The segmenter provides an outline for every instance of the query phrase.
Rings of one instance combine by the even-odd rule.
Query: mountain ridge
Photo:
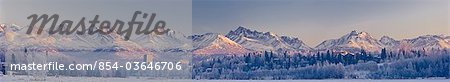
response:
[[[140,51],[163,52],[204,52],[201,54],[242,54],[243,52],[262,51],[289,51],[310,52],[328,50],[360,51],[362,49],[371,52],[379,52],[380,49],[386,48],[393,51],[404,50],[429,50],[450,49],[450,36],[438,35],[424,35],[414,38],[397,40],[388,36],[384,36],[378,39],[372,37],[369,33],[365,32],[352,31],[338,38],[326,40],[315,47],[312,48],[307,45],[299,38],[288,36],[281,36],[269,31],[270,32],[262,32],[244,27],[240,26],[236,29],[231,31],[224,35],[216,33],[208,33],[202,34],[203,36],[207,36],[211,41],[199,41],[204,43],[196,42],[194,36],[198,37],[202,36],[200,35],[185,36],[183,33],[174,31],[172,30],[163,35],[157,35],[153,34],[136,36],[127,41],[123,40],[121,35],[116,34],[100,35],[46,35],[24,34],[24,28],[14,24],[8,25],[3,24],[0,33],[0,38],[5,38],[5,41],[1,41],[2,48],[7,47],[11,49],[18,48],[44,49],[46,48],[60,50],[68,49],[81,50],[112,51]],[[224,45],[208,44],[210,43],[219,43]],[[220,51],[219,48],[228,49]],[[212,51],[207,53],[208,49]]]
[[[312,48],[308,46],[302,41],[297,38],[286,36],[280,36],[272,32],[260,32],[256,30],[253,30],[240,26],[235,30],[232,30],[225,36],[238,43],[250,50],[257,51],[264,51],[268,50],[270,51],[289,50],[303,50],[308,51],[312,50]]]

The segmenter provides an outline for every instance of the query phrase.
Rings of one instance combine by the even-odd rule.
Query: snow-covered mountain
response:
[[[55,38],[51,37],[47,37],[35,35],[29,35],[25,34],[26,30],[25,28],[12,24],[14,25],[6,25],[4,29],[4,36],[2,37],[4,41],[4,43],[6,43],[8,44],[1,47],[6,47],[10,49],[23,49],[26,47],[30,49],[41,50],[45,49],[48,50],[54,50],[56,49],[54,45]]]
[[[324,41],[317,46],[316,45],[316,49],[321,50],[337,50],[354,51],[358,51],[362,49],[363,49],[370,52],[378,51],[382,49],[383,48],[382,44],[378,40],[374,38],[366,32],[361,32],[353,31],[345,35],[340,38],[336,39],[332,39]]]
[[[71,51],[92,51],[101,52],[105,51],[110,52],[116,52],[115,55],[119,55],[125,58],[136,58],[136,56],[130,56],[134,53],[152,54],[152,52],[148,51],[139,44],[131,41],[127,41],[123,39],[123,37],[115,33],[105,35],[97,33],[90,35],[86,34],[82,35],[73,34],[69,35],[64,35],[56,34],[50,35],[47,33],[49,29],[44,29],[43,33],[39,35],[33,33],[30,35],[25,33],[27,28],[25,28],[15,25],[11,25],[6,27],[4,33],[6,35],[0,38],[6,38],[0,43],[6,43],[7,45],[0,46],[6,48],[9,50],[21,50],[25,49],[37,51],[48,51],[52,52]],[[143,54],[138,54],[141,55]]]
[[[103,34],[83,35],[75,35],[77,34],[69,35],[56,35],[52,37],[59,38],[57,42],[56,40],[56,44],[59,49],[71,50],[75,49],[76,50],[91,50],[93,49],[97,51],[145,51],[145,48],[144,48],[140,45],[136,43],[131,41],[127,41],[123,39],[123,37],[118,34],[114,33],[113,33],[105,35]],[[76,44],[74,45],[66,46],[69,44]]]
[[[86,34],[82,35],[73,34],[69,35],[64,35],[56,34],[50,35],[47,33],[49,29],[45,29],[42,34],[38,35],[37,34],[33,34],[29,35],[25,33],[26,30],[27,29],[16,25],[11,25],[11,26],[7,32],[7,42],[10,42],[9,48],[18,49],[31,48],[36,47],[36,49],[49,49],[50,47],[60,51],[63,50],[63,51],[67,50],[71,51],[76,50],[93,50],[97,49],[102,50],[117,50],[121,49],[126,50],[140,50],[138,45],[132,42],[127,41],[123,40],[121,36],[115,33],[113,33],[106,35],[100,34],[98,33],[91,35]]]
[[[4,31],[5,25],[4,24],[0,24],[0,50],[2,50],[6,49],[7,44],[5,36],[5,29]]]
[[[374,38],[367,33],[365,32],[361,32],[353,31],[350,33],[345,35],[338,39],[335,39],[327,40],[323,42],[317,46],[316,47],[317,50],[337,50],[354,51],[358,51],[361,49],[363,49],[370,52],[379,52],[383,47],[392,51],[405,50],[427,50],[427,51],[431,50],[448,49],[450,48],[450,43],[449,41],[450,37],[446,37],[442,35],[428,35],[420,36],[416,38],[408,39],[396,40],[390,37],[386,36],[381,37],[380,40],[378,40]]]
[[[448,42],[448,38],[446,41],[446,37],[442,35],[423,35],[425,36],[420,36],[416,38],[410,39],[406,39],[402,40],[402,44],[400,45],[399,46],[406,49],[423,50],[423,49],[427,50],[431,50],[446,49],[450,48],[450,42]]]
[[[0,24],[0,32],[4,32],[3,28],[6,26],[4,24]]]
[[[243,54],[247,52],[249,52],[244,47],[226,37],[220,34],[212,33],[205,33],[207,34],[199,35],[194,35],[189,37],[191,40],[192,38],[194,49],[193,54],[207,54],[205,55],[214,54]]]
[[[152,33],[148,35],[136,35],[136,37],[133,37],[129,40],[138,44],[147,49],[149,49],[153,51],[175,52],[183,51],[187,51],[192,49],[192,41],[187,38],[187,36],[186,36],[180,32],[176,32],[176,31],[171,30],[167,33],[162,35],[159,35]]]
[[[324,41],[313,49],[306,45],[304,42],[297,38],[286,36],[281,36],[271,32],[261,32],[243,27],[239,27],[235,30],[231,31],[226,35],[211,33],[200,35],[195,35],[188,37],[181,33],[172,30],[165,34],[159,35],[152,33],[148,35],[136,35],[125,41],[121,35],[114,33],[106,35],[97,33],[93,35],[79,35],[75,34],[67,35],[60,35],[58,34],[50,35],[46,33],[48,29],[44,29],[44,33],[40,35],[34,34],[28,35],[26,32],[27,28],[12,24],[13,25],[3,25],[0,29],[0,49],[24,49],[60,51],[68,50],[69,51],[89,50],[94,51],[124,51],[150,53],[153,52],[187,52],[191,51],[196,54],[240,54],[251,51],[301,51],[306,52],[314,50],[334,50],[357,51],[363,49],[370,52],[379,52],[383,47],[393,51],[414,49],[415,50],[429,50],[450,49],[450,36],[436,35],[425,35],[410,39],[396,40],[387,36],[383,36],[378,40],[374,38],[366,32],[361,32],[353,31],[339,38]]]
[[[5,29],[4,31],[5,25],[6,24],[0,24],[0,38],[4,36],[5,34]],[[4,39],[3,39],[1,40],[6,40]]]
[[[47,49],[50,47],[56,48],[58,50],[85,50],[108,51],[147,51],[145,50],[154,51],[160,51],[181,50],[185,51],[189,50],[191,46],[191,42],[182,34],[171,30],[170,32],[163,35],[150,34],[148,35],[137,35],[133,36],[130,40],[124,40],[123,36],[120,35],[114,32],[106,35],[98,33],[95,33],[92,35],[85,34],[81,35],[76,34],[66,35],[62,35],[58,34],[50,35],[47,33],[49,29],[44,29],[43,33],[39,35],[33,33],[29,35],[25,33],[27,29],[23,27],[15,25],[11,25],[6,29],[4,34],[6,39],[9,44],[10,48],[15,48],[22,49],[25,47],[33,47]]]
[[[424,36],[415,37],[417,38],[399,40],[395,40],[389,37],[385,36],[383,36],[380,40],[380,42],[384,44],[384,47],[395,51],[398,50],[424,50],[424,49],[428,51],[431,50],[447,49],[450,48],[450,43],[449,41],[450,37],[446,37],[442,35],[422,35]]]
[[[285,36],[280,36],[275,34],[271,32],[265,32],[265,33],[254,30],[253,31],[244,27],[241,26],[236,29],[237,30],[231,31],[225,36],[246,48],[247,49],[255,51],[264,51],[271,50],[269,51],[286,50],[294,50],[307,51],[312,50],[312,49],[300,40],[297,38]]]
[[[448,42],[450,42],[450,36],[446,36],[448,37],[445,37],[445,40]]]
[[[395,49],[400,48],[398,46],[400,45],[400,41],[399,41],[387,36],[382,36],[384,37],[381,37],[380,41],[379,39],[380,43],[383,43],[381,44],[385,47],[383,48],[391,49]]]

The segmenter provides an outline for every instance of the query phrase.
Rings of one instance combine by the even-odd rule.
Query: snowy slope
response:
[[[92,35],[86,34],[80,35],[76,34],[64,35],[57,34],[51,35],[48,34],[48,29],[44,29],[43,33],[39,35],[35,34],[36,28],[31,35],[26,34],[27,28],[22,27],[15,25],[11,25],[5,32],[5,37],[8,43],[10,43],[11,48],[22,48],[26,47],[47,48],[52,47],[58,50],[85,50],[108,51],[144,51],[148,49],[155,49],[160,50],[174,48],[179,48],[180,45],[184,46],[190,42],[184,37],[180,37],[172,36],[176,33],[171,33],[164,35],[154,35],[154,34],[138,36],[129,40],[124,40],[122,36],[114,32],[106,35],[102,34],[96,33]],[[186,39],[182,42],[176,39]]]
[[[97,33],[90,35],[86,34],[82,35],[73,34],[69,35],[62,35],[58,34],[50,35],[46,33],[48,29],[44,29],[43,33],[40,35],[35,34],[35,32],[29,35],[25,33],[27,29],[16,25],[11,25],[6,28],[4,32],[6,36],[0,37],[0,38],[4,38],[1,44],[6,43],[8,44],[1,47],[5,47],[11,50],[22,50],[24,49],[40,51],[60,52],[71,51],[84,51],[107,52],[113,52],[113,55],[116,55],[120,57],[127,58],[137,58],[144,54],[154,54],[141,46],[141,45],[131,41],[127,41],[123,39],[123,37],[115,33],[105,35]]]
[[[420,36],[416,38],[410,39],[406,39],[401,42],[405,44],[400,47],[406,48],[418,50],[423,50],[421,49],[430,50],[436,50],[441,49],[450,48],[450,43],[447,41],[445,36],[439,35],[423,35],[425,36]]]
[[[124,40],[123,37],[117,34],[113,33],[106,35],[101,34],[87,35],[66,35],[60,38],[59,37],[59,41],[57,41],[58,45],[58,48],[63,49],[94,49],[97,51],[101,50],[110,51],[141,51],[146,50],[139,45],[133,42]],[[73,44],[75,45],[65,46],[69,44]]]
[[[400,44],[400,41],[398,41],[392,38],[387,36],[382,36],[384,37],[381,37],[380,41],[379,39],[380,43],[383,43],[381,44],[385,47],[383,48],[392,49],[397,49]]]
[[[353,31],[337,39],[333,39],[327,40],[323,42],[317,46],[315,47],[319,50],[339,50],[354,51],[358,51],[361,49],[372,52],[381,50],[383,47],[381,43],[376,39],[371,36],[367,33],[365,32],[361,32]]]
[[[12,25],[11,28],[13,30],[6,32],[10,34],[8,38],[9,42],[11,42],[11,48],[17,48],[21,49],[25,47],[29,48],[30,47],[38,47],[47,48],[51,47],[61,51],[70,50],[90,50],[101,49],[99,50],[106,49],[112,49],[120,47],[121,48],[127,48],[124,50],[140,50],[135,48],[141,48],[137,44],[123,40],[123,38],[119,35],[115,33],[113,33],[106,35],[96,33],[92,35],[87,34],[79,35],[76,34],[66,35],[55,34],[51,35],[48,34],[48,29],[44,29],[43,33],[40,35],[36,35],[34,31],[31,35],[29,35],[24,32],[28,29],[16,25]]]
[[[450,42],[450,36],[446,36],[448,37],[445,37],[445,40],[448,42]]]
[[[449,41],[450,37],[446,37],[442,35],[428,35],[420,36],[416,38],[399,40],[396,40],[390,37],[386,36],[381,37],[380,40],[378,40],[372,37],[367,33],[365,32],[361,32],[353,31],[350,33],[345,35],[338,39],[333,39],[327,40],[316,46],[316,49],[321,50],[330,50],[328,49],[335,50],[357,51],[360,49],[364,49],[367,51],[375,52],[379,52],[382,48],[386,48],[393,51],[404,50],[433,50],[446,49],[450,48],[450,43]]]
[[[0,24],[0,32],[1,32],[5,31],[3,29],[5,26],[5,24]]]
[[[21,27],[13,24],[14,25],[7,25],[4,30],[5,34],[4,38],[6,39],[7,47],[11,49],[23,49],[25,48],[37,50],[56,50],[55,45],[55,38],[51,37],[46,37],[49,35],[45,35],[45,33],[42,34],[44,35],[29,35],[24,32],[26,32],[26,28]]]
[[[207,54],[205,55],[214,54],[243,54],[247,52],[248,52],[244,47],[222,35],[213,33],[205,33],[207,34],[199,35],[194,35],[189,37],[191,40],[192,38],[194,48],[195,48],[193,52],[195,54]]]
[[[149,49],[153,51],[173,52],[177,52],[181,51],[183,52],[192,49],[192,41],[189,40],[185,35],[180,32],[176,32],[176,31],[171,30],[167,33],[162,35],[159,35],[152,33],[148,35],[136,35],[136,37],[132,37],[130,40],[140,45],[145,48]]]
[[[4,32],[5,25],[4,24],[0,24],[0,50],[6,49],[7,45],[5,34],[5,30]]]
[[[240,44],[246,48],[250,50],[257,51],[263,51],[268,50],[272,51],[281,50],[311,50],[311,48],[305,44],[300,40],[297,38],[290,37],[286,36],[280,36],[275,34],[271,32],[264,32],[266,33],[256,31],[256,30],[250,31],[252,30],[242,27],[238,27],[236,30],[232,31],[231,31],[225,36],[236,42]]]
[[[151,77],[136,77],[132,76],[125,78],[104,77],[70,77],[66,76],[52,77],[48,76],[50,77],[46,77],[44,81],[49,82],[449,82],[450,80],[450,79],[431,79],[433,78],[425,79],[375,79],[377,80],[369,79],[319,79],[321,80],[313,79],[292,80],[205,80],[185,79],[155,79]],[[9,82],[31,82],[36,81],[35,78],[29,76],[21,75],[5,75],[1,77],[2,81]]]

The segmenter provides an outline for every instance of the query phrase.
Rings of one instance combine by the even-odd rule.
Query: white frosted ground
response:
[[[197,80],[183,79],[169,80],[150,78],[145,78],[141,77],[141,78],[136,77],[122,78],[117,78],[87,77],[47,77],[44,81],[40,81],[32,80],[32,77],[24,76],[0,76],[0,82],[450,82],[450,79],[417,79],[397,80],[380,80],[360,79],[335,79],[315,80]]]

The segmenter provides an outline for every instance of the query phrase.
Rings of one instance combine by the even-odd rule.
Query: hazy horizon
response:
[[[154,3],[156,1],[138,0],[134,0],[133,2],[114,0],[106,2],[99,0],[88,2],[89,0],[76,1],[68,0],[43,0],[39,1],[31,0],[0,0],[0,23],[17,24],[21,26],[27,26],[30,22],[26,17],[32,14],[60,14],[60,20],[68,19],[77,22],[83,17],[90,21],[96,15],[100,15],[100,20],[108,20],[113,21],[117,19],[126,21],[130,19],[134,11],[140,10],[146,13],[157,13],[156,20],[165,20],[168,24],[167,28],[182,32],[188,36],[195,34],[202,34],[210,32],[225,34],[232,30],[236,29],[240,26],[263,32],[272,32],[281,35],[296,37],[300,39],[313,48],[325,40],[338,38],[354,30],[368,32],[375,38],[379,38],[383,36],[389,36],[397,40],[413,38],[423,35],[450,35],[449,18],[449,0],[398,0],[394,1],[388,0],[341,0],[337,1],[331,0],[231,0],[216,0],[212,1],[206,0],[172,0],[166,1],[160,0]],[[59,3],[73,3],[63,5]]]

